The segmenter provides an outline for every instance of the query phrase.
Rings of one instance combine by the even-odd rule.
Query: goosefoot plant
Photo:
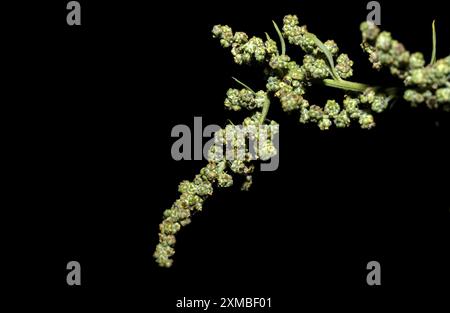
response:
[[[347,80],[353,73],[352,67],[353,62],[346,53],[340,53],[337,44],[332,40],[322,41],[304,26],[300,26],[296,15],[286,15],[283,20],[282,31],[273,22],[280,44],[279,50],[276,42],[265,32],[265,40],[254,36],[250,38],[245,32],[233,32],[229,26],[215,25],[212,31],[213,37],[219,39],[222,47],[230,49],[235,63],[242,65],[265,64],[264,73],[267,77],[266,90],[255,91],[237,80],[244,87],[240,89],[228,89],[224,103],[226,109],[236,111],[245,109],[251,112],[241,125],[265,130],[264,135],[248,132],[242,136],[237,135],[236,127],[231,123],[214,134],[215,144],[209,150],[208,163],[192,181],[182,181],[178,189],[181,194],[170,209],[164,210],[163,220],[160,225],[159,242],[154,253],[155,260],[161,267],[170,267],[173,262],[175,236],[183,226],[189,224],[192,213],[201,211],[205,200],[212,195],[215,187],[230,187],[234,182],[231,174],[244,175],[245,179],[241,190],[248,190],[252,182],[253,162],[257,159],[266,160],[278,153],[273,143],[273,136],[277,131],[277,122],[266,119],[272,99],[278,99],[283,111],[297,114],[300,123],[314,123],[322,130],[328,130],[333,127],[344,128],[354,124],[364,129],[372,129],[375,125],[374,115],[383,112],[394,99],[402,97],[414,107],[423,105],[430,109],[450,111],[450,56],[436,61],[436,39],[433,22],[432,28],[433,44],[431,60],[427,65],[421,52],[411,53],[387,31],[381,32],[377,26],[370,22],[364,22],[359,26],[362,33],[362,48],[368,55],[374,69],[388,68],[393,76],[399,79],[402,87],[396,88],[386,88],[379,86],[372,86]],[[305,98],[306,90],[313,85],[321,85],[325,87],[337,88],[343,91],[342,103],[331,98],[323,105],[312,104]],[[244,150],[241,158],[219,157],[223,144],[231,142],[232,150],[244,146]],[[297,62],[286,54],[285,38],[291,45],[300,47],[304,54],[302,62]],[[259,144],[253,147],[256,151],[256,157],[250,153],[250,144],[246,144],[246,139],[256,140]]]

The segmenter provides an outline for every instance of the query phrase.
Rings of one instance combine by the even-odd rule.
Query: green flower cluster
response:
[[[229,26],[217,25],[213,27],[212,33],[214,38],[219,38],[222,46],[226,48],[231,47],[231,51],[234,58],[235,63],[240,64],[249,64],[253,60],[261,62],[269,58],[273,55],[278,53],[276,42],[271,39],[268,35],[266,40],[256,37],[249,38],[246,33],[240,32],[233,33],[232,29]]]
[[[250,175],[254,170],[254,166],[251,162],[259,159],[264,161],[269,159],[277,154],[277,150],[274,144],[274,137],[278,134],[279,126],[274,120],[267,124],[261,124],[262,112],[257,112],[251,116],[244,119],[242,125],[235,125],[229,124],[224,128],[216,132],[214,136],[214,145],[209,149],[208,156],[208,160],[214,162],[220,162],[226,159],[226,164],[233,173],[243,175]]]
[[[244,46],[248,43],[246,33],[239,32],[233,35],[230,27],[218,25],[213,28],[213,36],[227,41],[224,47],[231,47],[236,63],[241,64],[242,56],[236,59],[236,55],[242,55],[242,51],[248,51],[246,60],[256,59],[267,64],[266,72],[268,76],[266,87],[267,93],[260,91],[262,95],[269,93],[279,99],[282,109],[286,112],[300,111],[300,123],[316,123],[321,130],[328,130],[334,124],[337,128],[348,127],[354,118],[363,129],[370,129],[375,125],[373,113],[382,113],[388,106],[389,101],[397,96],[398,89],[384,90],[378,87],[370,88],[366,85],[343,81],[353,75],[353,61],[344,53],[339,54],[339,48],[333,40],[328,40],[323,43],[313,34],[308,31],[306,25],[300,26],[296,15],[286,15],[283,20],[282,35],[291,44],[300,47],[304,53],[301,65],[284,53],[279,53],[274,42],[270,41],[274,47],[270,53],[265,52],[264,57],[256,58],[254,49],[246,50]],[[389,67],[392,74],[401,79],[406,87],[402,96],[414,105],[424,103],[432,109],[441,106],[448,108],[450,92],[449,88],[450,56],[427,66],[421,53],[411,53],[405,49],[403,45],[393,38],[389,32],[381,32],[377,26],[370,22],[363,22],[360,27],[363,39],[362,47],[369,55],[369,59],[376,68]],[[334,100],[328,100],[324,106],[311,105],[305,97],[306,90],[313,84],[325,82],[333,79],[333,84],[328,82],[328,85],[346,90],[346,97],[358,101],[358,111],[349,113],[344,102],[341,106]],[[253,94],[247,90],[240,91],[230,90],[229,96],[225,102],[226,107],[235,110],[245,107],[251,109],[256,107],[250,98]],[[260,51],[264,50],[261,39],[259,41]]]
[[[342,105],[334,100],[328,100],[323,108],[316,105],[302,107],[299,121],[302,123],[306,123],[311,122],[316,123],[321,130],[328,130],[333,124],[338,128],[350,127],[351,120],[356,120],[362,129],[369,129],[375,126],[374,118],[370,111],[369,107],[372,107],[372,111],[380,112],[387,107],[387,99],[381,95],[374,96],[368,100],[367,95],[372,94],[374,90],[369,90],[356,98],[346,95]],[[376,110],[373,109],[375,106]]]
[[[396,40],[393,40],[390,33],[385,31],[381,32],[379,28],[372,22],[366,21],[361,24],[360,29],[362,33],[363,40],[362,47],[369,55],[369,60],[375,69],[379,69],[384,66],[389,67],[392,74],[400,78],[404,78],[408,69],[411,59],[413,65],[420,57],[423,62],[420,66],[424,65],[423,56],[418,54],[411,56],[409,52],[405,49],[403,45]]]
[[[348,55],[344,53],[341,53],[337,58],[337,63],[335,68],[337,73],[340,77],[345,79],[351,77],[353,74],[352,65],[353,67],[353,61],[349,59]]]
[[[406,87],[407,87],[403,94],[403,98],[414,106],[424,104],[429,108],[435,109],[441,107],[450,111],[450,56],[439,60],[426,65],[423,54],[419,52],[412,53],[406,50],[403,44],[392,38],[391,33],[385,31],[381,32],[377,26],[370,22],[363,22],[360,27],[363,39],[362,47],[369,55],[369,59],[372,63],[374,68],[379,69],[383,67],[389,67],[391,74],[401,79]]]
[[[316,51],[316,44],[313,39],[309,34],[306,26],[299,26],[299,21],[297,15],[286,15],[283,20],[283,33],[285,38],[287,38],[290,44],[300,46],[303,51],[310,54]]]
[[[352,119],[357,120],[362,129],[369,129],[375,125],[371,111],[379,113],[387,107],[387,100],[381,93],[367,100],[365,98],[364,90],[360,90],[360,98],[357,94],[355,100],[363,107],[356,112],[347,112],[345,105],[341,107],[335,100],[328,100],[324,107],[310,104],[304,96],[308,87],[327,78],[341,79],[350,77],[353,73],[352,68],[353,62],[349,59],[348,55],[343,53],[338,56],[339,48],[333,40],[328,40],[322,44],[319,39],[307,31],[306,26],[300,26],[296,15],[287,15],[283,20],[283,33],[279,35],[287,39],[289,43],[299,46],[305,52],[301,65],[285,54],[279,54],[278,50],[274,49],[270,57],[263,60],[267,65],[266,72],[268,76],[266,86],[268,92],[259,91],[262,101],[269,93],[278,98],[284,112],[300,111],[300,123],[316,123],[321,130],[328,130],[333,124],[340,128],[349,126]],[[239,110],[243,107],[250,109],[258,107],[254,101],[256,94],[246,89],[241,90],[229,89],[225,103],[226,107],[233,110]],[[213,36],[222,41],[225,33],[231,39],[230,33],[231,27],[218,25],[213,28]],[[231,47],[236,63],[241,64],[240,57],[237,61],[233,48],[239,46],[241,51],[245,41],[234,41],[221,46]],[[248,38],[247,34],[239,32],[239,37]],[[336,66],[332,59],[336,57]]]
[[[233,178],[229,173],[227,161],[223,158],[218,160],[211,158],[206,166],[200,170],[200,174],[196,175],[193,181],[182,181],[179,185],[178,191],[182,194],[174,203],[171,208],[164,211],[164,219],[160,225],[159,242],[156,248],[153,256],[158,264],[163,267],[171,267],[173,262],[172,258],[175,253],[176,234],[181,230],[181,228],[191,222],[190,218],[193,212],[202,210],[204,201],[213,194],[214,185],[223,188],[229,187],[233,185]],[[213,145],[211,153],[215,153]]]
[[[230,124],[224,128],[217,131],[214,135],[214,143],[208,151],[208,164],[200,170],[200,173],[196,175],[193,181],[182,181],[179,185],[178,190],[181,194],[171,207],[164,211],[164,219],[160,225],[159,241],[154,253],[155,260],[161,267],[171,267],[173,263],[172,257],[175,253],[176,234],[185,226],[191,223],[191,215],[195,212],[202,210],[204,201],[213,194],[214,187],[225,188],[233,185],[233,178],[231,174],[237,174],[245,177],[241,190],[247,191],[252,185],[252,174],[254,170],[253,161],[258,159],[267,160],[276,155],[277,151],[272,139],[278,131],[278,124],[272,120],[269,124],[261,124],[262,112],[257,112],[243,121],[243,128]],[[253,150],[248,142],[253,142]],[[255,153],[251,153],[252,149]]]
[[[266,87],[268,92],[272,92],[279,100],[283,110],[287,112],[301,110],[305,118],[309,102],[303,97],[307,88],[315,81],[331,77],[332,73],[326,55],[319,47],[314,35],[308,33],[306,26],[298,26],[298,18],[294,15],[289,15],[284,18],[283,35],[292,44],[300,46],[306,52],[301,65],[294,61],[286,54],[279,54],[274,41],[269,39],[266,43],[266,53],[270,58],[260,58],[252,57],[253,49],[249,50],[246,48],[248,35],[239,31],[233,35],[230,26],[215,25],[213,29],[213,36],[220,39],[223,47],[230,47],[236,63],[240,64],[249,62],[254,58],[258,60],[267,62],[269,76]],[[254,99],[261,92],[261,103],[267,94],[261,91],[255,94],[245,89],[239,91],[235,89],[229,89],[224,105],[231,110],[239,110],[243,107],[251,109],[258,107]],[[351,76],[353,63],[346,54],[342,54],[337,57],[334,70],[339,77],[346,78]],[[328,40],[323,44],[332,55],[337,55],[339,50],[337,45],[333,40]],[[308,120],[318,122],[321,129],[329,129],[329,119],[325,114],[322,118]],[[273,49],[267,49],[267,46],[273,46]],[[238,41],[237,37],[242,39]]]
[[[327,64],[327,57],[321,43],[316,36],[308,32],[306,25],[299,26],[299,21],[297,15],[286,15],[283,20],[283,34],[290,44],[299,46],[306,54],[303,61],[303,64],[307,73],[314,79],[323,79],[327,77],[334,71],[341,78],[347,78],[351,77],[353,73],[352,69],[353,63],[349,58],[347,54],[340,54],[336,60],[337,63],[333,70],[329,68],[335,64]],[[339,49],[336,43],[332,40],[327,40],[323,45],[331,56],[337,56]]]
[[[411,103],[415,106],[421,104],[425,104],[428,108],[435,109],[442,107],[445,110],[450,111],[450,55],[445,58],[436,61],[436,62],[425,67],[411,69],[408,73],[404,81],[405,85],[409,88],[403,94],[404,99]]]
[[[159,241],[154,253],[154,257],[159,265],[163,267],[170,267],[173,262],[172,257],[175,253],[174,247],[176,242],[176,235],[180,230],[184,226],[191,222],[190,217],[193,212],[202,210],[204,200],[213,193],[213,184],[217,184],[220,187],[228,187],[232,185],[233,181],[231,176],[226,170],[226,162],[224,160],[219,162],[211,161],[202,169],[192,182],[188,181],[182,181],[179,185],[180,198],[175,201],[171,208],[164,211],[164,219],[160,225]]]
[[[251,110],[262,108],[266,105],[269,100],[266,92],[262,91],[254,92],[246,88],[240,90],[231,88],[227,92],[227,96],[224,103],[225,107],[231,110],[238,111],[243,108]]]
[[[270,76],[267,81],[266,87],[268,91],[273,92],[275,97],[277,97],[280,101],[282,108],[285,112],[290,112],[299,109],[303,105],[307,105],[307,100],[303,98],[305,91],[305,87],[303,81],[304,74],[302,69],[293,61],[287,68],[287,73],[282,80],[275,76]]]

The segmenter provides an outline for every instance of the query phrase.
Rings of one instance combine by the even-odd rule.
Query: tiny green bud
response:
[[[325,105],[324,110],[326,114],[330,117],[334,118],[335,117],[339,114],[340,108],[339,104],[334,100],[328,100]]]

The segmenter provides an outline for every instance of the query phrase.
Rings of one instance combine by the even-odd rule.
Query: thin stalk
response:
[[[341,80],[329,79],[324,79],[323,81],[324,85],[330,87],[335,88],[352,91],[361,92],[365,91],[368,88],[373,86],[371,86],[366,84],[348,81],[340,79]]]
[[[397,96],[399,92],[399,88],[397,87],[393,87],[383,88],[380,86],[373,86],[366,84],[349,81],[343,80],[342,79],[338,81],[333,79],[325,79],[322,81],[325,86],[350,91],[360,92],[364,92],[367,88],[371,88],[375,90],[381,90],[382,88],[383,93],[384,93],[391,97],[395,97]]]

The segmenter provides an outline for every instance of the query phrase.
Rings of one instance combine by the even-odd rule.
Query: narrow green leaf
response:
[[[315,43],[319,48],[325,55],[328,61],[332,75],[335,80],[341,80],[341,79],[337,73],[334,66],[333,56],[332,55],[327,48],[314,34],[310,33],[308,33],[307,36],[311,36],[310,37]]]
[[[435,24],[435,20],[433,20],[432,25],[432,52],[430,64],[434,64],[436,61],[436,37]]]
[[[262,110],[261,115],[259,122],[260,124],[264,124],[266,118],[270,107],[270,102],[267,102],[264,106]]]
[[[362,92],[371,86],[365,84],[348,81],[340,79],[341,80],[329,79],[324,79],[323,81],[324,85],[329,87],[336,88],[344,90],[359,92]]]
[[[233,81],[234,80],[241,85],[250,91],[254,93],[255,93],[255,91],[247,85],[237,79],[238,78],[232,77]]]
[[[286,47],[284,39],[280,30],[277,25],[275,21],[272,20],[274,26],[279,38],[281,45],[281,55],[285,55],[286,51]]]

